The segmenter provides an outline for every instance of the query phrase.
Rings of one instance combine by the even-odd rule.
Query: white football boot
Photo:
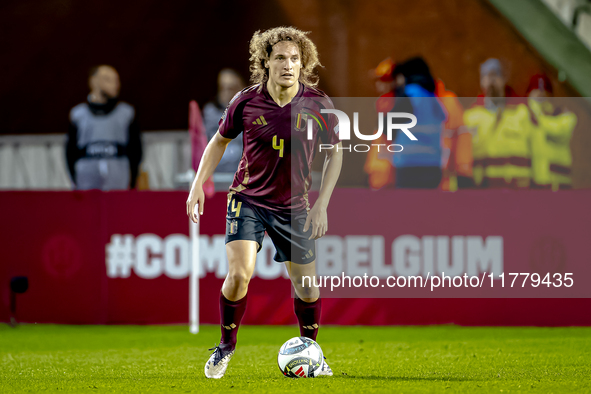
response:
[[[315,374],[317,376],[333,376],[333,372],[326,362],[326,358],[324,358],[322,364]]]
[[[233,356],[236,351],[229,346],[224,346],[221,344],[208,350],[213,350],[213,352],[205,365],[204,371],[206,378],[219,379],[223,377],[226,371],[229,362]]]

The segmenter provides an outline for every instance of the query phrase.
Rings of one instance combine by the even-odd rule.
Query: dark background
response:
[[[354,1],[340,0],[197,1],[193,0],[145,1],[20,0],[4,2],[0,7],[0,76],[0,134],[42,133],[63,133],[67,131],[69,109],[84,100],[88,93],[87,76],[90,66],[109,63],[119,70],[122,83],[121,98],[136,106],[142,130],[175,130],[187,128],[188,103],[192,98],[203,104],[216,94],[216,74],[222,67],[234,67],[248,80],[248,43],[254,31],[282,25],[290,25],[312,32],[310,36],[317,45],[324,68],[320,70],[320,88],[335,97],[373,97],[376,93],[368,71],[389,55],[398,61],[419,54],[426,59],[435,75],[460,97],[473,97],[479,93],[479,65],[489,57],[499,57],[509,70],[509,83],[520,94],[524,94],[530,77],[537,72],[546,72],[554,84],[556,96],[577,97],[579,93],[567,84],[558,82],[557,73],[497,10],[485,0],[415,0],[411,2],[399,0]],[[572,138],[574,187],[591,187],[591,136],[588,132],[589,118],[579,117],[579,126]],[[362,163],[345,162],[345,171],[362,171]]]

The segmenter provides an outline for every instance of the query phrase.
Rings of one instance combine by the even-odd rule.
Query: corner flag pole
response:
[[[194,334],[198,333],[199,329],[199,280],[200,254],[199,250],[200,228],[200,222],[199,207],[197,203],[194,210],[194,214],[199,218],[198,223],[190,222],[191,256],[190,295],[190,332]],[[207,145],[207,135],[200,109],[196,101],[192,100],[189,104],[189,133],[191,145],[192,159],[192,166],[194,171],[198,172],[199,165]],[[203,190],[207,199],[215,194],[215,186],[211,176],[203,183]]]
[[[199,268],[200,264],[199,257],[200,220],[196,223],[189,219],[190,228],[191,254],[190,287],[190,332],[196,335],[199,331]],[[196,204],[194,211],[198,218],[200,219],[199,212],[199,206]]]

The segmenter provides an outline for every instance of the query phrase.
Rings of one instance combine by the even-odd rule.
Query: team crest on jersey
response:
[[[324,131],[328,129],[327,123],[323,116],[317,111],[311,108],[305,107],[298,113],[295,120],[295,129],[301,132],[307,129],[308,120],[311,119],[313,120],[313,124],[317,127],[318,131]]]
[[[301,112],[297,114],[296,120],[295,129],[300,132],[305,131],[307,124],[308,114],[305,112]]]

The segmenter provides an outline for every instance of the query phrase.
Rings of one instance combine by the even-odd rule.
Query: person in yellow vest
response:
[[[572,134],[577,122],[577,118],[575,114],[561,109],[547,98],[553,96],[553,91],[551,83],[548,77],[542,74],[536,74],[531,78],[527,92],[528,98],[528,104],[537,122],[537,126],[532,136],[532,165],[533,187],[556,190],[563,189],[568,189],[572,188],[571,173],[572,159],[570,145]]]
[[[484,96],[476,105],[464,112],[464,124],[472,132],[473,152],[473,176],[475,185],[480,187],[521,188],[526,188],[530,186],[532,174],[531,165],[531,138],[534,127],[533,119],[527,106],[522,98],[510,97],[507,92],[506,78],[501,65],[498,59],[489,59],[480,66],[481,84]]]

